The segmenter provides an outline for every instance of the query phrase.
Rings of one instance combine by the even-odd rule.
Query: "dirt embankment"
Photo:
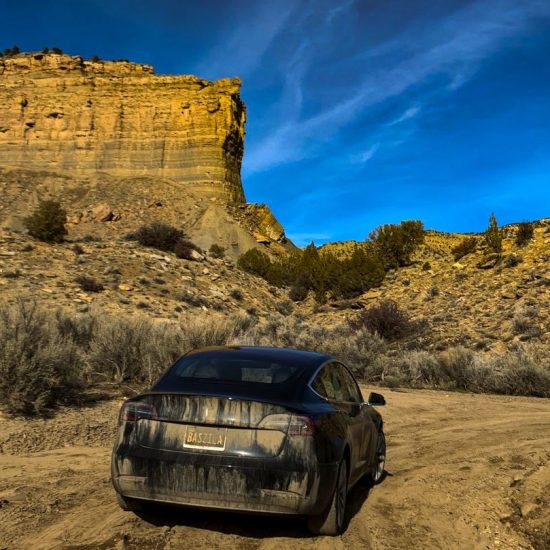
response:
[[[311,538],[299,519],[264,518],[199,511],[161,509],[156,516],[139,517],[118,509],[109,480],[110,443],[119,402],[110,401],[91,408],[64,411],[47,421],[0,420],[0,549],[152,549],[240,547],[244,548],[380,548],[550,548],[550,400],[430,392],[385,390],[388,404],[384,411],[389,447],[386,479],[372,491],[363,486],[353,489],[348,507],[349,525],[344,535],[337,538]]]

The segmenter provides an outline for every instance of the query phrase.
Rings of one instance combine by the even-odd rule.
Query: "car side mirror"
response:
[[[384,406],[386,403],[384,396],[380,394],[373,392],[371,392],[368,397],[367,404],[371,406]]]

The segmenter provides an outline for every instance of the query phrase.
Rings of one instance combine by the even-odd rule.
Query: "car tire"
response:
[[[375,485],[381,482],[384,476],[384,472],[386,455],[386,445],[385,436],[382,430],[380,430],[377,440],[377,447],[376,451],[375,464],[372,470],[370,477],[372,484]]]
[[[338,474],[333,494],[329,505],[323,513],[308,518],[308,527],[310,532],[315,535],[321,535],[336,536],[341,534],[344,529],[344,520],[347,496],[348,482],[347,464],[344,458],[340,463],[338,470]]]
[[[140,512],[145,510],[145,504],[137,500],[125,497],[121,495],[117,492],[116,495],[118,504],[121,509],[125,511],[136,512]]]

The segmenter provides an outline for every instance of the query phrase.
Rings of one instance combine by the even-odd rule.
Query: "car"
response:
[[[121,508],[137,512],[158,503],[258,513],[307,516],[310,531],[315,534],[338,535],[344,531],[344,516],[348,491],[362,478],[374,484],[383,478],[386,448],[382,417],[374,407],[386,404],[383,395],[372,392],[366,402],[350,370],[333,357],[325,354],[287,349],[237,346],[197,350],[184,355],[173,364],[147,392],[126,401],[121,408],[116,439],[112,455],[112,480]]]

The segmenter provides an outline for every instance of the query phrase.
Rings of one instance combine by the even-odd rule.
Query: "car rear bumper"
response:
[[[121,496],[153,502],[175,504],[205,508],[275,514],[311,515],[321,513],[330,501],[336,481],[338,464],[305,463],[289,469],[281,458],[270,460],[225,460],[218,456],[204,455],[198,457],[182,453],[154,456],[149,453],[139,452],[133,456],[126,453],[122,456],[115,451],[112,466],[112,481],[115,489]]]

